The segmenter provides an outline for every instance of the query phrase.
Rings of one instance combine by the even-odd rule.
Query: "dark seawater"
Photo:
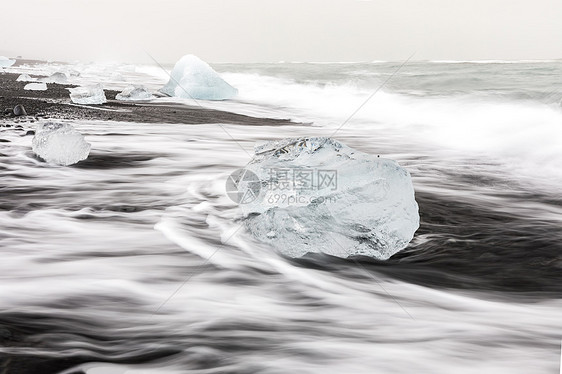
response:
[[[341,129],[333,133],[397,67],[397,63],[220,65],[214,67],[242,93],[235,102],[202,104],[252,115],[291,118],[312,124],[268,127],[223,124],[228,133],[216,125],[196,126],[83,121],[74,124],[93,146],[89,159],[71,167],[50,167],[33,156],[30,137],[19,136],[27,130],[1,127],[0,161],[0,373],[84,373],[93,374],[138,373],[555,373],[559,371],[562,330],[562,149],[562,63],[412,63],[408,64]],[[255,142],[287,136],[331,136],[361,151],[394,159],[412,173],[422,224],[408,247],[385,262],[362,257],[347,259],[312,254],[300,259],[286,258],[252,239],[244,230],[238,207],[226,197],[224,184],[230,172],[247,164]],[[126,79],[154,81],[155,77],[127,76],[128,68],[121,71]]]

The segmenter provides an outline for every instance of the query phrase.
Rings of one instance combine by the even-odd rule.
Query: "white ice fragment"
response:
[[[4,68],[12,66],[16,61],[8,58],[4,56],[0,56],[0,68]]]
[[[155,98],[152,94],[142,86],[128,86],[120,93],[115,96],[117,100],[131,101],[140,100],[149,100]]]
[[[51,75],[47,77],[43,77],[39,79],[39,81],[49,83],[56,83],[60,84],[63,83],[67,83],[68,79],[67,75],[65,73],[61,72],[56,72]]]
[[[300,257],[307,253],[318,252],[345,258],[362,254],[384,261],[407,246],[419,226],[419,215],[410,174],[393,160],[381,158],[355,150],[331,138],[314,138],[293,138],[264,144],[256,148],[254,157],[245,168],[255,174],[251,198],[240,203],[247,229],[259,240],[270,244],[287,256]],[[249,183],[237,183],[239,194],[248,193]],[[244,178],[248,179],[247,171]]]
[[[168,82],[160,91],[166,95],[183,98],[187,98],[209,100],[225,100],[234,97],[239,91],[230,85],[225,81],[205,62],[193,55],[186,55],[175,64]]]
[[[16,80],[16,81],[31,82],[35,82],[36,80],[36,78],[34,78],[27,74],[21,74]]]
[[[76,130],[69,124],[47,122],[38,125],[32,143],[33,152],[38,156],[47,162],[65,166],[71,165],[87,158],[89,154],[91,146],[84,138],[83,135]]]
[[[46,83],[29,83],[24,86],[24,90],[40,91],[44,91],[47,90],[47,86]]]
[[[70,93],[70,97],[73,103],[80,104],[102,104],[107,102],[104,91],[100,83],[96,85],[86,86],[82,86],[74,88],[69,88]]]

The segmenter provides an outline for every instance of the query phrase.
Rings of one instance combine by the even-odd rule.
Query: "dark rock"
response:
[[[24,105],[19,104],[14,107],[13,112],[15,116],[24,116],[28,114],[23,106]]]
[[[5,143],[10,142],[10,140],[4,139],[0,139],[0,143]]]
[[[29,130],[29,132],[28,130],[24,136],[26,136],[35,135],[35,131],[31,130]]]

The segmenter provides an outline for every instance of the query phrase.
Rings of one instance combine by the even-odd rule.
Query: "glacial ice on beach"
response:
[[[66,74],[61,72],[56,72],[51,75],[46,77],[44,77],[40,78],[39,81],[49,83],[56,83],[61,84],[66,83],[68,82],[68,78]]]
[[[116,95],[117,100],[131,101],[140,100],[149,100],[155,97],[151,93],[142,86],[130,86],[125,88],[122,92]]]
[[[24,86],[24,90],[40,91],[44,91],[47,90],[47,86],[46,83],[29,83]]]
[[[102,104],[107,102],[104,91],[100,83],[96,85],[88,86],[82,86],[74,88],[69,88],[70,93],[70,97],[73,103],[80,104]]]
[[[239,91],[230,85],[225,81],[205,62],[193,55],[186,55],[175,64],[168,82],[160,91],[166,95],[183,98],[187,98],[207,100],[225,100],[234,97]]]
[[[47,122],[39,124],[36,129],[36,133],[32,141],[32,149],[35,154],[47,162],[65,166],[71,165],[87,158],[90,151],[91,145],[85,141],[84,136],[76,130],[69,124]]]
[[[8,58],[4,56],[0,56],[0,68],[4,68],[12,66],[16,61],[17,60],[8,59]]]
[[[16,81],[31,82],[35,82],[36,80],[36,79],[27,74],[21,74],[16,80]]]
[[[320,252],[344,258],[356,255],[363,255],[385,260],[407,246],[419,226],[419,215],[410,174],[394,161],[359,152],[330,138],[291,138],[267,143],[256,148],[254,157],[245,168],[257,175],[261,192],[255,200],[240,204],[248,231],[261,241],[269,243],[285,255],[299,257],[311,252]]]

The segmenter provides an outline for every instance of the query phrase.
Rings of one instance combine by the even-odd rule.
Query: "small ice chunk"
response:
[[[419,226],[419,215],[410,174],[393,160],[381,158],[355,150],[330,138],[312,138],[293,138],[267,143],[256,148],[254,157],[244,169],[253,173],[255,182],[252,191],[239,191],[248,187],[247,183],[237,183],[239,194],[251,192],[255,198],[247,199],[240,206],[245,217],[245,224],[251,234],[261,241],[268,243],[287,256],[299,257],[312,252],[320,252],[344,258],[360,255],[386,260],[407,246]]]
[[[155,98],[152,94],[142,86],[128,86],[120,93],[115,96],[117,100],[131,101],[140,100],[149,100]]]
[[[183,98],[210,100],[225,100],[234,97],[239,91],[230,85],[225,81],[205,62],[193,55],[186,55],[175,64],[168,82],[160,91],[166,95]]]
[[[100,83],[96,85],[86,86],[82,86],[74,88],[69,88],[70,93],[70,97],[73,103],[80,104],[102,104],[107,102],[104,91]]]
[[[24,90],[40,91],[44,91],[47,90],[47,84],[45,83],[29,83],[24,86]]]
[[[38,156],[47,162],[59,165],[68,166],[76,163],[87,158],[90,151],[91,145],[85,141],[84,136],[76,130],[69,124],[47,122],[38,125],[32,143],[33,152]]]
[[[64,73],[60,72],[56,72],[51,75],[47,77],[40,78],[39,81],[49,83],[56,83],[60,84],[63,83],[67,83],[68,79],[67,75]]]
[[[36,81],[36,78],[34,78],[27,74],[22,74],[15,80],[18,81],[28,82],[32,82]]]
[[[4,68],[12,66],[16,61],[8,58],[4,56],[0,56],[0,68]]]

